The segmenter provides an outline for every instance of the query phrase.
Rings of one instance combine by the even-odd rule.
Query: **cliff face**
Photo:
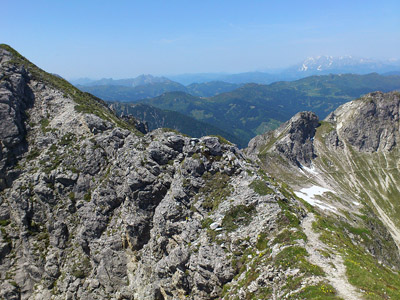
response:
[[[5,54],[4,50],[0,48],[0,63],[3,67],[0,82],[1,89],[0,90],[0,142],[0,190],[4,189],[12,179],[13,175],[6,170],[15,165],[17,156],[26,151],[27,145],[25,138],[26,132],[26,128],[24,122],[27,118],[25,110],[33,104],[33,96],[32,92],[26,84],[28,76],[24,68],[13,65],[8,65],[7,62],[11,60],[11,56]]]
[[[361,101],[354,101],[342,106],[337,110],[329,115],[325,121],[336,125],[336,130],[330,135],[338,137],[338,141],[333,140],[330,145],[335,147],[337,143],[342,144],[343,142],[347,143],[360,152],[374,152],[381,151],[383,152],[392,150],[398,143],[399,139],[399,112],[400,94],[395,92],[386,94],[379,92],[367,94]]]
[[[270,152],[274,152],[278,153],[299,167],[303,165],[310,166],[311,162],[315,157],[313,141],[316,129],[319,125],[319,119],[313,112],[300,112],[288,121],[275,130],[256,137],[250,141],[246,152],[250,154],[257,154]]]

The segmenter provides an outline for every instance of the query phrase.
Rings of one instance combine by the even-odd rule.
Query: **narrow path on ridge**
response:
[[[326,274],[327,279],[336,290],[339,296],[346,300],[358,300],[363,298],[361,294],[357,290],[357,289],[348,282],[346,274],[346,267],[344,266],[342,257],[336,253],[332,253],[333,249],[329,248],[319,240],[319,234],[312,229],[312,224],[315,220],[315,217],[313,213],[309,213],[306,218],[304,218],[301,225],[305,234],[307,235],[306,249],[309,254],[308,260],[312,263],[322,268]],[[329,257],[323,256],[318,250],[324,250],[330,253]]]

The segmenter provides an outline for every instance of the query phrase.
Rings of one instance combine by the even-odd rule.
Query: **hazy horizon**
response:
[[[286,71],[290,68],[297,66],[305,60],[312,57],[306,57],[297,63],[281,67],[262,69],[246,70],[235,72],[218,71],[212,72],[190,72],[159,74],[149,73],[145,73],[137,74],[133,76],[123,77],[90,77],[86,76],[82,77],[71,77],[65,79],[72,80],[86,79],[95,80],[108,79],[119,80],[124,79],[135,78],[143,75],[145,76],[150,75],[156,77],[166,77],[170,76],[173,77],[177,76],[204,75],[231,75],[249,73],[257,73],[255,72],[265,73],[273,75],[279,75]],[[388,63],[393,63],[390,65],[400,68],[400,59],[378,59],[363,57],[359,57],[348,55],[356,59],[369,59],[373,60],[377,62]],[[318,55],[311,58],[315,58],[321,56],[330,56],[328,55]],[[322,73],[326,75],[326,72]],[[366,72],[361,74],[367,74]],[[305,76],[311,76],[310,74]],[[339,57],[333,57],[338,58]]]
[[[24,1],[3,2],[3,14],[0,24],[5,29],[0,42],[8,44],[46,71],[59,74],[65,78],[132,78],[142,74],[164,76],[188,73],[237,73],[289,67],[302,61],[307,57],[320,55],[343,56],[347,55],[382,60],[399,59],[400,33],[400,1],[338,1],[331,3],[320,1],[270,1],[253,1],[245,3],[241,1],[206,1],[200,2],[178,1],[120,1],[113,3],[106,1]]]

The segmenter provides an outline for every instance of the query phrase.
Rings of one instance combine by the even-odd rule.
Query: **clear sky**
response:
[[[400,0],[346,0],[321,0],[317,1],[281,0],[268,1],[202,0],[125,1],[57,0],[0,0],[2,11],[0,22],[0,42],[8,44],[46,71],[56,73],[68,79],[82,77],[100,78],[105,77],[121,78],[134,77],[140,74],[169,74],[211,72],[242,72],[289,66],[314,55],[352,55],[362,57],[383,59],[400,58]]]

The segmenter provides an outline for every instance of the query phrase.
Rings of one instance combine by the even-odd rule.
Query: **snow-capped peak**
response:
[[[356,58],[352,56],[348,55],[340,56],[337,57],[324,55],[319,55],[321,56],[309,57],[302,62],[297,68],[298,71],[303,72],[307,71],[308,72],[315,71],[317,72],[326,71],[345,68],[361,66],[374,65],[383,64],[380,62],[369,59],[363,58]]]

